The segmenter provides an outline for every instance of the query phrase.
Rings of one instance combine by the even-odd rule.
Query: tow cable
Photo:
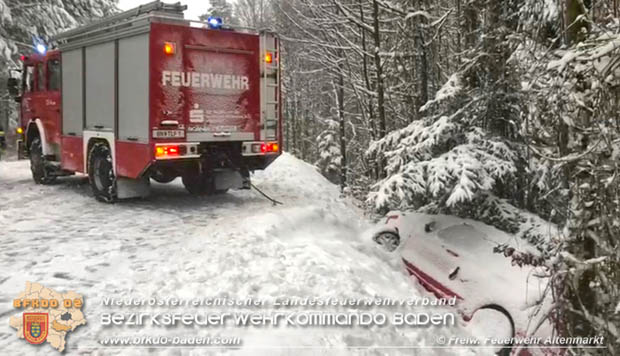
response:
[[[283,205],[283,203],[272,198],[262,191],[252,183],[250,181],[250,186],[264,197],[273,203],[274,206],[278,205]]]
[[[250,187],[257,191],[260,194],[271,202],[272,202],[273,206],[281,205],[285,205],[283,203],[271,197],[262,191],[251,182],[251,179],[250,181]],[[239,173],[241,173],[241,171],[240,167],[236,166],[229,157],[225,157],[230,167]]]

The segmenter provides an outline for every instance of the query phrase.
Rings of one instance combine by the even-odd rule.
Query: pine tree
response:
[[[209,0],[210,6],[208,9],[206,14],[199,16],[199,20],[205,21],[211,16],[218,17],[222,18],[224,24],[234,26],[240,24],[236,16],[234,16],[233,9],[233,5],[227,0]]]
[[[273,9],[271,0],[237,0],[237,1],[234,7],[235,16],[239,19],[240,24],[247,27],[261,30],[259,29],[273,28],[273,23],[272,19],[274,18],[272,11]]]
[[[78,0],[42,0],[34,2],[27,2],[15,0],[0,0],[0,49],[0,61],[11,66],[15,66],[16,55],[21,52],[28,52],[33,50],[34,42],[39,40],[48,41],[53,34],[72,28],[95,19],[110,15],[118,11],[116,7],[117,0],[82,1]]]
[[[340,149],[338,132],[339,128],[339,123],[333,120],[327,119],[325,125],[326,126],[325,130],[321,132],[317,138],[317,145],[319,157],[316,163],[322,174],[335,183],[341,183],[341,177],[342,157]]]

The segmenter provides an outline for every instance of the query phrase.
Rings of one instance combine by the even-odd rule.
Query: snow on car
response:
[[[385,222],[373,235],[373,240],[384,247],[388,251],[397,253],[401,258],[406,272],[428,291],[440,298],[456,298],[458,309],[473,334],[488,344],[487,338],[511,341],[498,346],[497,352],[504,355],[559,354],[561,350],[538,347],[539,345],[527,345],[527,338],[540,338],[544,340],[554,334],[553,324],[545,318],[551,310],[552,302],[546,289],[551,287],[542,267],[516,266],[504,254],[494,253],[494,247],[508,246],[522,252],[535,252],[535,248],[527,243],[497,229],[479,222],[448,216],[395,211],[387,214]],[[526,340],[526,345],[518,345],[518,340]]]

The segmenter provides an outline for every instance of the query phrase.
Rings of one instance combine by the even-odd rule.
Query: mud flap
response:
[[[24,141],[20,139],[16,141],[17,160],[25,159],[27,157],[25,148]]]
[[[215,190],[240,189],[244,189],[244,179],[240,173],[234,170],[219,170],[214,172]]]
[[[139,179],[132,179],[120,177],[116,180],[117,186],[117,195],[118,199],[138,198],[142,198],[150,196],[150,181],[147,177]]]

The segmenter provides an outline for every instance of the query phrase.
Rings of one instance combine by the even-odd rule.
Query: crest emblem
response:
[[[29,343],[34,344],[39,344],[43,343],[46,339],[48,335],[49,326],[48,313],[23,313],[23,331],[24,337]]]

